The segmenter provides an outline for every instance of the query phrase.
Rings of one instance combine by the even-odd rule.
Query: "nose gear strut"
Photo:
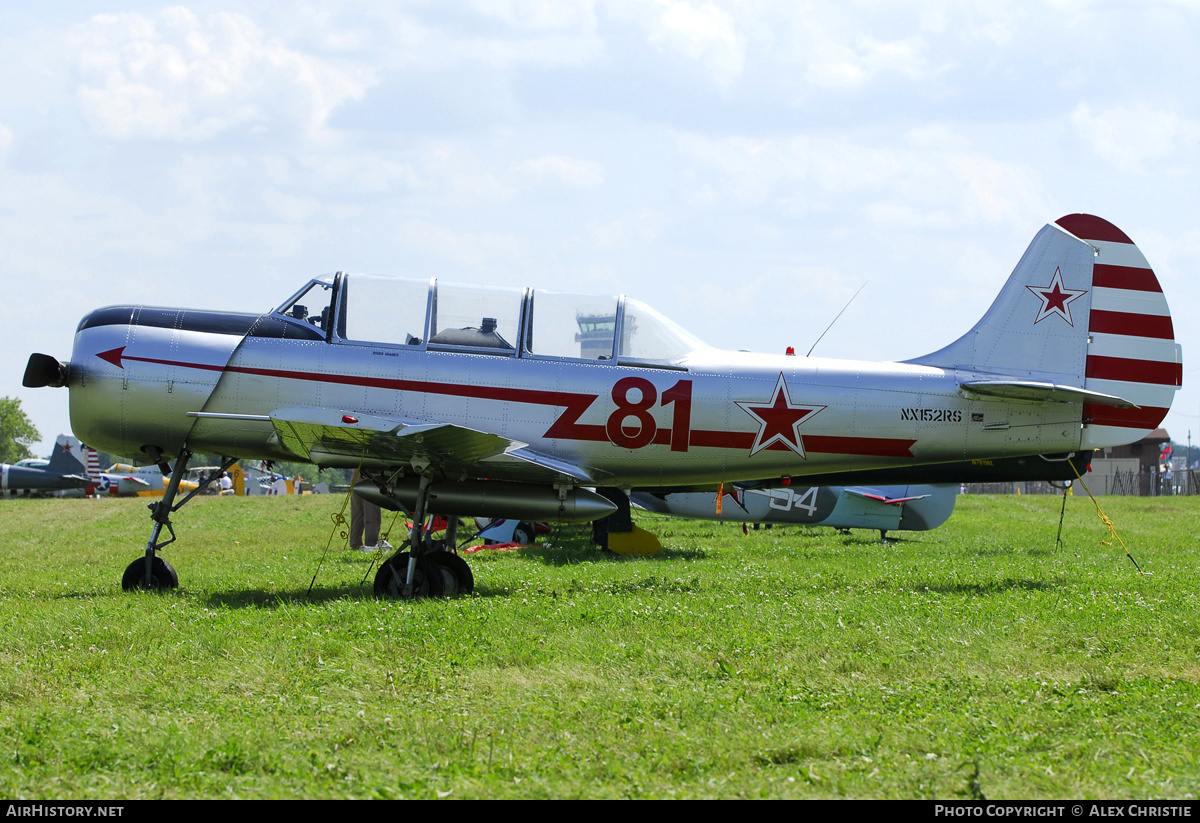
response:
[[[164,492],[163,498],[149,505],[153,525],[151,535],[147,543],[144,557],[134,561],[127,567],[122,579],[122,588],[127,591],[140,589],[161,591],[178,587],[178,577],[172,566],[157,555],[158,551],[177,540],[169,517],[220,477],[238,460],[234,457],[223,457],[220,466],[201,478],[197,488],[188,493],[178,504],[174,503],[187,470],[187,464],[193,454],[186,449],[182,449],[177,459]],[[164,526],[170,534],[170,538],[160,542],[159,537]]]

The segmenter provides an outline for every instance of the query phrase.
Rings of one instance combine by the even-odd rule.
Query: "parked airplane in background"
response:
[[[55,493],[71,490],[81,494],[89,493],[96,481],[89,476],[76,440],[66,435],[60,435],[57,439],[49,460],[33,458],[12,465],[0,463],[0,489],[8,496],[48,496]]]
[[[167,484],[167,479],[157,466],[137,466],[120,463],[114,463],[98,475],[98,485],[96,491],[99,495],[126,497],[130,496],[153,497],[160,497],[164,494]],[[179,488],[188,491],[197,488],[198,484],[194,482],[182,481]]]
[[[635,504],[649,511],[697,519],[779,524],[825,526],[841,529],[861,528],[879,529],[883,540],[889,530],[914,531],[934,529],[942,525],[952,513],[960,484],[1041,481],[1068,483],[1091,471],[1092,450],[1069,454],[983,460],[804,477],[810,483],[816,480],[823,485],[736,484],[717,493],[681,492],[646,492],[635,490],[629,496]],[[859,486],[838,485],[858,480]]]
[[[87,442],[140,463],[175,464],[144,554],[126,570],[126,587],[176,585],[175,571],[158,556],[171,512],[193,451],[256,459],[306,461],[322,466],[361,468],[382,499],[414,513],[413,552],[399,551],[380,568],[375,591],[386,596],[437,594],[448,578],[469,575],[465,562],[449,552],[425,553],[419,525],[429,513],[588,522],[622,507],[596,491],[714,489],[717,484],[912,467],[956,461],[1065,453],[1135,442],[1162,421],[1182,380],[1181,354],[1159,283],[1140,251],[1122,231],[1096,216],[1070,215],[1040,230],[988,312],[966,335],[937,352],[905,362],[878,363],[720,351],[707,347],[644,304],[623,296],[600,297],[345,274],[311,281],[274,311],[262,315],[126,306],[99,309],[82,318],[69,364],[38,353],[29,358],[25,386],[69,386],[72,427]]]
[[[689,518],[747,523],[822,526],[844,529],[858,528],[879,530],[883,539],[890,530],[915,531],[934,529],[942,525],[953,512],[959,487],[955,484],[866,487],[810,486],[802,485],[756,489],[742,489],[735,486],[718,491],[717,495],[702,492],[666,493],[631,492],[630,499],[634,504],[649,511]]]

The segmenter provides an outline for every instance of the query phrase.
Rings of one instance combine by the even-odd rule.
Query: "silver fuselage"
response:
[[[96,310],[79,324],[70,367],[70,407],[75,435],[96,448],[146,464],[157,447],[168,457],[186,450],[254,459],[308,460],[311,456],[287,451],[269,418],[279,408],[320,408],[414,423],[450,423],[526,443],[530,451],[584,469],[596,482],[614,486],[656,488],[805,475],[811,473],[1074,451],[1081,446],[1081,404],[1017,402],[966,397],[958,384],[992,374],[909,364],[865,362],[700,349],[669,364],[635,364],[618,360],[582,360],[531,355],[520,346],[511,351],[349,341],[277,312],[261,316],[126,306]],[[356,465],[356,460],[330,458],[328,464]],[[502,468],[488,477],[504,479]]]

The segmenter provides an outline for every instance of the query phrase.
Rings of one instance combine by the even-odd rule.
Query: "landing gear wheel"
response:
[[[533,524],[527,521],[523,521],[518,524],[513,533],[512,542],[524,545],[532,544],[535,533],[535,528]]]
[[[139,558],[131,563],[125,570],[122,580],[122,587],[124,591],[144,590],[161,591],[178,588],[178,576],[174,568],[167,562],[156,555],[152,561],[150,586],[147,586],[145,578],[145,557]]]
[[[473,590],[474,583],[473,574],[468,564],[458,555],[443,551],[427,555],[427,559],[436,567],[442,570],[445,581],[445,596],[453,596],[461,594],[470,594]]]
[[[444,594],[445,583],[441,568],[430,563],[427,557],[418,560],[414,576],[412,591],[407,596],[404,591],[409,559],[409,551],[394,555],[382,564],[376,576],[374,584],[374,594],[378,597],[397,599],[428,597],[440,597]]]

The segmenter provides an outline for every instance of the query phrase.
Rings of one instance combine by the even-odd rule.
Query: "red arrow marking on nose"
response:
[[[103,352],[97,354],[98,357],[122,369],[123,369],[122,361],[122,355],[125,347],[123,346]]]

